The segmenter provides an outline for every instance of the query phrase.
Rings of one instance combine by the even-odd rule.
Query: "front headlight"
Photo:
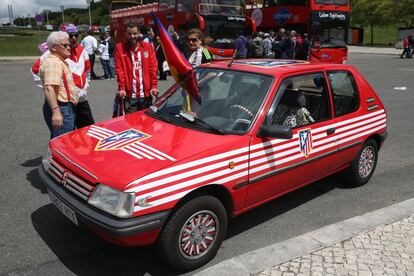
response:
[[[48,147],[46,152],[44,156],[42,158],[42,165],[46,172],[47,171],[48,171],[50,167],[51,157],[52,157],[51,152],[49,147]]]
[[[124,218],[131,217],[133,213],[134,205],[135,194],[123,192],[102,184],[98,184],[94,190],[92,194],[88,200],[88,203],[92,205],[113,215]]]

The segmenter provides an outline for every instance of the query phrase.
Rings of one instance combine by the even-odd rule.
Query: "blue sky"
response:
[[[0,0],[0,23],[9,23],[8,9],[8,5],[12,5],[15,18],[23,16],[27,17],[29,13],[31,17],[44,10],[44,9],[48,9],[52,11],[60,11],[60,6],[63,5],[67,8],[74,8],[72,7],[81,8],[87,8],[86,0],[69,0],[71,1],[63,0]]]

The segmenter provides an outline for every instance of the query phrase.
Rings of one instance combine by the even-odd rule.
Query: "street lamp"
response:
[[[91,0],[86,0],[87,6],[88,4],[89,16],[89,29],[91,29],[91,11],[90,10]]]
[[[61,5],[62,17],[62,21],[63,19],[62,23],[66,22],[65,21],[64,16],[64,5]]]

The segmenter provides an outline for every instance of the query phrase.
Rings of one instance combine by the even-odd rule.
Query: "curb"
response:
[[[309,253],[316,250],[329,246],[341,241],[346,240],[363,232],[371,230],[379,226],[392,223],[414,214],[414,198],[381,209],[358,216],[333,224],[321,228],[293,238],[253,251],[234,257],[194,274],[200,276],[220,275],[231,276],[249,276],[253,274],[257,274],[265,270],[271,270],[272,267]]]
[[[0,62],[4,62],[21,61],[33,61],[37,59],[40,55],[38,56],[27,56],[17,57],[9,56],[11,57],[5,56],[0,56]]]

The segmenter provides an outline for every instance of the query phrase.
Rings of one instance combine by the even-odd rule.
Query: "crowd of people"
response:
[[[94,124],[94,119],[87,98],[87,93],[91,79],[115,79],[115,73],[118,86],[115,97],[115,101],[123,104],[123,113],[130,113],[148,108],[158,95],[158,75],[161,80],[165,80],[168,69],[159,39],[150,27],[139,28],[135,22],[125,24],[125,34],[126,40],[122,43],[115,44],[109,31],[101,35],[97,41],[92,32],[85,34],[79,44],[78,40],[79,32],[74,24],[69,24],[62,26],[60,31],[51,32],[45,43],[38,47],[43,53],[36,61],[32,67],[32,73],[36,83],[43,89],[45,97],[43,108],[44,120],[50,131],[51,139],[75,129]],[[196,67],[201,64],[212,61],[212,56],[204,45],[204,38],[202,32],[198,29],[190,29],[186,35],[184,41],[175,33],[171,34],[178,48],[184,52],[191,66]],[[96,54],[99,54],[104,74],[103,76],[98,76],[94,69]]]
[[[403,51],[400,57],[400,58],[404,58],[404,54],[405,56],[405,58],[412,58],[414,54],[414,34],[412,35],[406,36],[403,41]]]
[[[238,59],[245,58],[262,58],[293,59],[308,60],[310,47],[310,41],[308,36],[306,33],[302,35],[293,30],[287,32],[284,28],[280,28],[278,32],[270,31],[268,33],[258,32],[254,32],[250,37],[240,32],[235,41],[235,52],[234,57]]]

